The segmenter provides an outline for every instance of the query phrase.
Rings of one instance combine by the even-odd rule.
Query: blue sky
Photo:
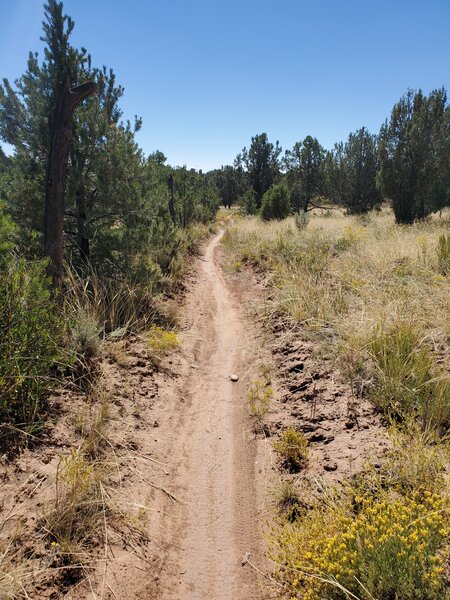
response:
[[[376,132],[396,101],[409,88],[421,88],[426,92],[443,85],[450,91],[450,2],[446,0],[239,0],[65,0],[65,11],[76,21],[72,44],[87,47],[96,66],[111,66],[126,91],[121,104],[126,117],[143,116],[144,126],[137,139],[146,153],[159,149],[167,155],[170,163],[208,170],[230,162],[254,134],[265,131],[287,149],[310,133],[326,147],[346,138],[349,132],[363,125]],[[39,38],[43,13],[41,0],[0,0],[0,77],[16,78],[24,71],[29,50],[41,50]]]

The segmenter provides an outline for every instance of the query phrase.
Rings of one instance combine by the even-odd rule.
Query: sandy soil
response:
[[[187,305],[188,327],[186,354],[194,361],[187,367],[191,370],[183,380],[182,397],[184,401],[175,429],[176,441],[173,446],[174,481],[172,487],[184,503],[174,520],[172,536],[174,540],[167,564],[160,575],[163,586],[161,597],[169,599],[181,598],[219,600],[248,600],[262,597],[254,571],[242,566],[244,555],[259,555],[260,546],[255,469],[256,459],[256,446],[248,430],[248,418],[239,383],[230,381],[232,373],[241,377],[247,367],[245,363],[248,329],[243,321],[242,310],[230,293],[215,259],[215,252],[222,234],[218,234],[206,249],[197,284],[192,291]]]
[[[182,354],[171,367],[178,375],[172,380],[162,377],[159,387],[159,400],[151,412],[158,424],[156,441],[151,434],[147,442],[142,436],[139,444],[142,452],[149,452],[165,465],[167,475],[160,476],[158,481],[170,494],[153,493],[145,500],[153,510],[148,526],[149,536],[154,544],[154,558],[147,563],[126,555],[109,568],[113,575],[109,582],[114,594],[121,598],[157,598],[163,600],[262,600],[265,596],[264,587],[256,571],[246,563],[248,558],[261,566],[264,560],[263,536],[265,483],[270,466],[270,451],[268,446],[255,440],[245,398],[248,384],[256,359],[260,354],[256,346],[252,324],[246,320],[243,309],[224,278],[218,259],[219,232],[208,245],[193,279],[189,284],[182,326],[183,345]],[[136,492],[144,499],[146,495],[145,470],[140,474],[143,479]],[[239,382],[231,381],[230,375],[238,375]]]

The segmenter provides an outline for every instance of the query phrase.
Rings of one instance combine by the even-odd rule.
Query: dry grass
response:
[[[450,278],[441,274],[445,251],[442,237],[449,225],[448,216],[413,226],[403,227],[396,225],[390,212],[385,210],[380,214],[375,213],[363,219],[347,216],[336,210],[332,216],[313,216],[307,228],[299,230],[293,219],[267,224],[256,218],[243,219],[229,228],[223,241],[232,254],[232,262],[249,263],[270,273],[276,296],[265,316],[285,312],[301,325],[301,335],[323,342],[323,350],[341,362],[343,374],[358,392],[380,381],[380,364],[373,352],[374,336],[389,336],[392,329],[406,323],[415,342],[414,352],[423,350],[431,360],[427,375],[422,382],[428,394],[431,385],[442,399],[449,391],[442,364],[449,361],[447,350],[450,336]],[[386,395],[386,406],[396,403]],[[438,386],[428,382],[440,381]]]
[[[250,416],[258,420],[260,420],[266,415],[269,410],[271,402],[273,398],[273,390],[270,384],[270,379],[264,378],[262,379],[255,379],[249,388],[247,394],[247,398]]]
[[[279,440],[274,443],[274,448],[280,456],[283,462],[283,464],[290,472],[299,472],[306,464],[308,457],[308,442],[304,434],[290,427],[289,426],[282,434]]]

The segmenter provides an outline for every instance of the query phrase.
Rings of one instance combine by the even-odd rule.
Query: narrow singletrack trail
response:
[[[170,457],[165,461],[171,468],[170,490],[182,500],[166,517],[164,527],[170,539],[167,554],[158,577],[159,589],[154,597],[166,600],[261,600],[264,595],[255,571],[243,564],[245,555],[257,560],[261,555],[260,493],[258,489],[258,464],[256,444],[250,429],[245,398],[245,381],[231,382],[230,375],[234,373],[242,377],[251,362],[251,331],[238,301],[231,293],[217,259],[217,251],[223,232],[219,232],[208,245],[200,262],[198,277],[187,298],[184,348],[185,360],[178,390],[180,403],[171,423]]]

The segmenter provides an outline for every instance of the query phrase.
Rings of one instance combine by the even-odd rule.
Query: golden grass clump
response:
[[[282,434],[279,440],[274,443],[274,447],[282,459],[285,467],[292,472],[298,472],[305,466],[308,456],[308,442],[304,434],[290,427],[289,426]]]
[[[88,460],[82,448],[71,450],[70,454],[62,459],[58,467],[56,482],[56,491],[53,509],[45,518],[44,528],[58,552],[73,557],[79,555],[85,543],[95,534],[103,517],[105,508],[102,487],[105,475],[103,467]]]
[[[264,380],[256,379],[251,385],[247,393],[247,399],[249,407],[250,416],[260,420],[268,411],[274,394],[272,386],[270,384],[270,380],[266,379]]]

